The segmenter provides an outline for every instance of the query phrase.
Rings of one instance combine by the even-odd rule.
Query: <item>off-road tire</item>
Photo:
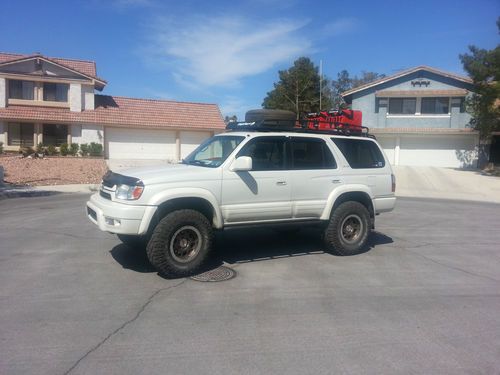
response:
[[[148,241],[148,237],[146,236],[129,235],[121,234],[117,234],[117,236],[120,240],[120,241],[126,245],[131,248],[136,248],[145,249],[147,245]]]
[[[213,231],[209,221],[204,215],[197,211],[189,209],[184,209],[171,212],[164,217],[157,225],[147,246],[146,250],[149,261],[156,268],[160,274],[169,278],[184,277],[195,274],[204,267],[212,248],[213,236]],[[186,250],[187,254],[182,253],[183,245]]]
[[[339,205],[332,214],[329,223],[324,232],[324,241],[328,251],[336,255],[347,256],[359,254],[364,252],[364,247],[371,229],[370,214],[366,207],[361,203],[354,201],[348,201]]]

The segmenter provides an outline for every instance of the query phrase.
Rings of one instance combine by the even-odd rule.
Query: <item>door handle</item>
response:
[[[278,181],[277,180],[276,185],[282,186],[287,185],[287,182],[285,181]]]

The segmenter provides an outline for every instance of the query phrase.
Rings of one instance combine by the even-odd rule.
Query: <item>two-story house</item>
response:
[[[18,150],[20,146],[34,147],[38,144],[59,146],[64,143],[101,143],[104,147],[105,157],[112,159],[159,159],[176,161],[186,156],[204,139],[224,129],[225,125],[217,105],[131,98],[96,94],[104,89],[107,82],[97,75],[95,62],[88,61],[46,57],[40,54],[26,55],[0,53],[0,140],[4,145],[4,150]]]
[[[472,81],[468,78],[449,73],[425,66],[419,66],[347,91],[341,95],[352,109],[363,111],[363,125],[367,126],[381,144],[392,164],[397,165],[450,167],[459,168],[477,166],[479,135],[467,126],[471,117],[465,110],[465,100],[472,87]]]

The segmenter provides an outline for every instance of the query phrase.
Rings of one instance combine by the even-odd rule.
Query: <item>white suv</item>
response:
[[[395,203],[395,181],[390,164],[375,139],[367,136],[350,136],[307,130],[272,131],[244,126],[208,139],[179,164],[126,170],[119,174],[109,171],[104,177],[100,191],[92,196],[87,203],[87,216],[103,231],[114,233],[125,243],[146,245],[148,258],[161,274],[171,277],[185,276],[198,272],[210,255],[214,231],[236,226],[253,225],[317,225],[323,230],[326,249],[340,255],[352,255],[361,252],[374,225],[375,215],[393,210]]]

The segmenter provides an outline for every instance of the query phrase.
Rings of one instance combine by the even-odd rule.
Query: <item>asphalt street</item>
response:
[[[269,230],[242,230],[223,233],[217,237],[217,258],[238,273],[235,279],[217,283],[205,283],[187,279],[168,280],[161,277],[149,266],[144,253],[121,244],[115,236],[98,231],[85,217],[84,204],[89,195],[60,194],[47,197],[7,199],[0,202],[0,374],[383,374],[493,374],[500,372],[500,205],[460,201],[400,199],[394,212],[378,216],[376,232],[372,235],[368,251],[358,256],[340,257],[325,253],[315,231],[309,230],[288,237]]]

